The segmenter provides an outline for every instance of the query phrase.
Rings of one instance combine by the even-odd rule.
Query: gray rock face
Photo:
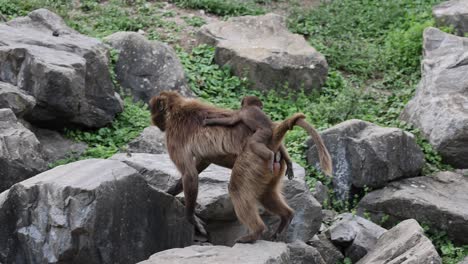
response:
[[[5,24],[0,24],[0,33],[2,37],[0,43],[0,81],[12,84],[35,98],[37,102],[33,111],[24,117],[29,121],[45,126],[52,126],[56,127],[68,124],[90,127],[101,127],[111,122],[116,114],[122,111],[118,96],[114,91],[109,72],[108,66],[107,49],[100,41],[80,34],[66,26],[63,20],[55,14],[45,9],[39,9],[31,12],[28,16],[17,18]],[[56,37],[52,35],[54,31],[60,34]]]
[[[320,234],[315,236],[309,241],[307,243],[312,246],[318,250],[325,263],[340,263],[344,258],[343,254],[340,251],[326,236],[325,234]]]
[[[433,7],[433,15],[438,26],[452,26],[456,31],[457,35],[462,36],[468,32],[468,1],[464,0],[454,0],[450,1],[447,1]]]
[[[117,32],[105,38],[105,41],[110,44],[113,48],[119,51],[119,57],[115,69],[118,81],[123,88],[131,93],[136,100],[140,100],[146,103],[155,95],[164,90],[175,90],[186,96],[192,95],[188,87],[183,67],[178,58],[174,50],[168,45],[158,41],[150,41],[140,34],[133,32]]]
[[[312,194],[317,201],[321,204],[323,205],[324,203],[329,202],[329,188],[322,183],[323,182],[317,181],[315,185],[314,189],[312,192]]]
[[[457,264],[468,264],[468,256],[466,256],[462,261]]]
[[[287,264],[291,263],[289,257],[289,250],[285,243],[279,243],[263,241],[258,241],[253,244],[237,244],[233,247],[219,246],[192,246],[184,248],[180,248],[172,249],[157,253],[151,256],[148,260],[137,263],[139,264],[217,264],[221,263],[226,264],[236,264],[240,263],[247,264]]]
[[[8,83],[2,82],[0,80],[0,108],[10,108],[15,114],[15,115],[20,117],[32,110],[36,103],[34,97],[28,95],[23,91],[16,87]]]
[[[292,180],[288,180],[285,176],[283,179],[283,193],[289,206],[294,209],[295,213],[294,217],[289,227],[287,234],[286,241],[291,242],[297,240],[306,241],[310,240],[318,231],[320,228],[322,217],[321,206],[313,196],[310,191],[305,178],[305,169],[294,163],[293,166],[295,176]],[[279,224],[279,219],[275,217],[276,221],[274,224]]]
[[[147,153],[156,154],[167,153],[165,142],[165,136],[164,132],[160,131],[156,126],[151,126],[144,129],[142,133],[136,138],[129,143],[128,144],[127,150],[132,153]]]
[[[60,166],[15,185],[8,191],[0,195],[0,263],[135,263],[145,259],[156,252],[175,247],[183,247],[191,244],[193,237],[193,227],[185,220],[183,206],[171,196],[150,187],[136,170],[119,161],[91,159]]]
[[[374,248],[377,241],[380,236],[387,231],[387,230],[379,226],[368,220],[350,213],[345,213],[337,216],[336,220],[328,230],[331,240],[335,245],[339,245],[345,252],[345,257],[350,258],[353,262],[356,262]]]
[[[445,230],[451,240],[464,244],[468,243],[468,207],[466,206],[468,203],[468,178],[452,172],[441,172],[432,176],[426,176],[408,179],[392,183],[383,189],[374,191],[365,196],[360,202],[358,206],[358,214],[362,214],[366,212],[370,213],[372,219],[376,221],[384,216],[389,217],[388,222],[390,224],[396,223],[401,220],[413,218],[422,223],[426,223],[441,230]]]
[[[44,129],[36,128],[32,130],[39,141],[41,146],[41,152],[44,159],[47,163],[52,163],[58,160],[68,158],[78,157],[85,152],[87,148],[87,144],[82,142],[76,142],[70,139],[66,138],[59,133],[55,131]]]
[[[46,169],[46,164],[43,159],[41,154],[40,143],[34,134],[23,126],[16,118],[11,109],[6,108],[4,109],[0,109],[0,191],[2,191],[14,184],[37,174]]]
[[[403,263],[407,264],[414,263],[423,263],[438,264],[442,262],[436,250],[429,239],[424,236],[423,230],[413,218],[402,222],[382,235],[377,242],[376,247],[357,263],[360,264],[373,264],[396,263]]]
[[[170,188],[175,185],[178,179],[180,179],[180,174],[172,162],[170,158],[167,154],[162,155],[158,155],[142,153],[132,153],[130,157],[124,153],[114,154],[110,159],[120,161],[137,170],[145,179],[152,187],[156,188],[165,192]]]
[[[350,192],[352,187],[361,188],[366,186],[371,187],[381,187],[390,181],[404,177],[411,177],[418,176],[425,162],[423,153],[417,144],[413,135],[400,129],[392,128],[380,127],[371,123],[360,120],[348,120],[322,132],[321,135],[329,151],[333,161],[334,185],[334,189],[339,199],[346,200],[353,196]],[[318,167],[318,156],[315,145],[309,139],[308,144],[307,159],[308,163]]]
[[[276,88],[282,88],[284,83],[288,83],[289,87],[293,89],[304,88],[308,93],[314,89],[319,89],[326,79],[328,70],[326,59],[312,47],[308,43],[303,36],[289,32],[286,26],[285,18],[274,14],[269,14],[261,16],[247,16],[230,18],[226,21],[217,22],[203,26],[198,33],[199,42],[216,46],[215,60],[218,65],[229,65],[237,76],[247,76],[249,80],[253,82],[256,89],[265,90]]]
[[[229,195],[228,188],[231,172],[230,170],[216,165],[211,165],[199,175],[199,189],[197,201],[197,215],[206,221],[209,234],[209,242],[216,245],[233,245],[236,238],[247,233],[247,229],[238,221]],[[305,170],[294,163],[294,170],[296,177],[290,181],[284,176],[284,194],[290,207],[295,210],[295,215],[284,239],[291,242],[297,240],[308,241],[319,230],[322,218],[321,207],[311,194],[305,182]],[[128,155],[123,153],[114,155],[111,159],[119,160],[138,170],[145,178],[151,186],[166,191],[176,183],[180,175],[167,154],[147,154],[139,153]],[[279,218],[261,210],[262,218],[272,231],[279,223]],[[183,200],[183,193],[178,196]]]
[[[200,204],[200,215],[208,220],[208,231],[210,235],[209,241],[214,244],[229,245],[233,245],[235,239],[244,234],[247,233],[247,229],[238,222],[227,189],[230,176],[230,170],[215,166],[211,166],[200,175],[200,188],[198,201]],[[290,242],[297,240],[306,241],[312,238],[319,230],[322,218],[321,205],[314,199],[307,186],[305,180],[305,173],[304,169],[296,164],[294,165],[295,178],[290,181],[284,176],[283,188],[283,192],[289,206],[295,210],[295,214],[287,232],[281,239]],[[269,214],[261,209],[261,215],[270,232],[278,225],[280,220],[277,216],[273,216]]]
[[[434,28],[427,28],[424,32],[424,54],[422,64],[422,77],[414,97],[407,105],[402,113],[401,118],[417,127],[434,147],[440,152],[446,162],[458,168],[468,168],[468,77],[466,73],[468,66],[465,62],[468,52],[468,38],[463,38],[448,34]]]
[[[326,263],[321,256],[317,249],[314,248],[308,245],[302,241],[297,240],[297,241],[288,244],[288,246],[290,253],[290,264],[326,264]]]

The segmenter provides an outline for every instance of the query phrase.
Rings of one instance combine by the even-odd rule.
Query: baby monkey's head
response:
[[[241,106],[241,107],[250,106],[257,106],[262,109],[263,107],[263,105],[260,99],[256,96],[246,96],[242,99]]]

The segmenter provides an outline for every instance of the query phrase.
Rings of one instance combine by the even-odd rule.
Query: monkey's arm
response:
[[[216,118],[208,118],[204,120],[204,125],[214,125],[231,126],[241,121],[241,118],[238,116],[240,115],[234,115],[230,117]]]
[[[282,158],[286,163],[287,168],[286,169],[286,174],[289,180],[291,180],[294,178],[294,174],[292,165],[292,161],[284,145],[285,144],[281,144],[279,148],[279,152],[280,152]]]

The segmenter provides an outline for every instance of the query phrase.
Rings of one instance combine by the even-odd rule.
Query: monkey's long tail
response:
[[[275,146],[281,144],[282,141],[287,131],[291,129],[296,125],[306,130],[306,131],[311,137],[317,148],[319,156],[319,160],[322,171],[327,175],[330,176],[332,175],[332,161],[329,153],[322,139],[316,129],[310,124],[305,120],[305,114],[295,114],[291,117],[285,120],[275,127],[273,137],[273,142]]]

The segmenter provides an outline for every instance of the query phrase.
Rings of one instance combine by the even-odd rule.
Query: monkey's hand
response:
[[[287,165],[286,174],[289,180],[292,180],[294,177],[294,173],[292,165],[292,163],[287,163]]]
[[[205,226],[205,224],[200,218],[195,215],[194,215],[188,219],[191,224],[193,224],[195,228],[201,235],[206,236],[207,236],[207,232],[204,226]]]

